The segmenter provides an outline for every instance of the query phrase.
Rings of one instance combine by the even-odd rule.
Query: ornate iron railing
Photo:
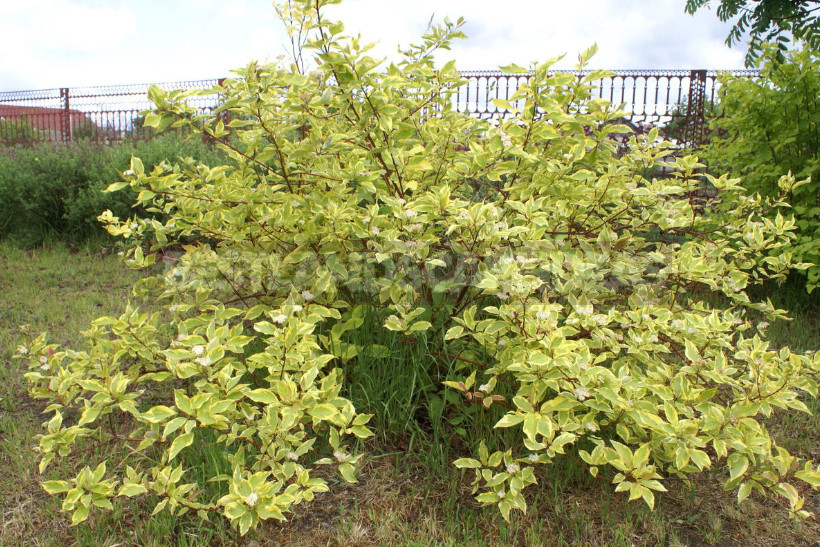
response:
[[[723,71],[691,70],[614,70],[613,75],[594,82],[593,97],[605,99],[616,105],[620,105],[633,123],[643,122],[664,126],[677,119],[683,122],[684,134],[682,141],[690,145],[697,145],[703,141],[709,104],[714,104],[718,87],[718,74]],[[484,118],[503,117],[506,113],[493,104],[493,99],[509,99],[521,83],[528,81],[526,76],[508,75],[495,71],[473,71],[462,73],[468,83],[458,93],[456,110]],[[738,77],[756,77],[759,71],[753,70],[726,71]],[[573,74],[580,78],[586,76],[591,71],[554,71]]]
[[[139,122],[139,113],[153,106],[147,98],[147,90],[151,84],[49,89],[29,91],[0,92],[0,145],[87,139],[98,141],[111,141],[146,138],[151,136]],[[596,82],[593,95],[622,106],[631,121],[664,125],[677,118],[684,121],[684,143],[691,145],[700,144],[703,138],[708,103],[715,101],[718,71],[696,70],[615,70],[613,75]],[[496,71],[470,71],[462,73],[466,81],[456,97],[456,110],[483,118],[500,118],[506,114],[492,103],[494,98],[509,99],[521,83],[527,80],[526,76],[507,75]],[[174,82],[156,84],[165,89],[210,89],[220,81],[212,80]],[[215,95],[197,97],[194,105],[205,110],[215,107],[220,99]],[[758,71],[728,71],[735,76],[755,77]],[[583,77],[588,71],[562,71]]]

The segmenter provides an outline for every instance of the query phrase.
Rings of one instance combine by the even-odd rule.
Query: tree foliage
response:
[[[807,271],[807,287],[810,291],[820,285],[820,104],[820,55],[809,48],[788,53],[785,62],[776,61],[777,50],[769,45],[763,52],[760,77],[754,79],[721,75],[719,97],[722,115],[712,120],[713,141],[702,151],[713,170],[742,177],[744,186],[751,192],[771,197],[781,192],[778,182],[782,173],[789,173],[806,182],[794,188],[788,200],[798,228],[798,238],[792,249],[797,260],[813,264]]]
[[[159,498],[157,510],[219,512],[245,532],[262,518],[277,518],[329,486],[314,467],[331,464],[346,480],[354,480],[353,438],[369,436],[368,416],[359,414],[342,394],[345,364],[352,358],[372,359],[386,351],[372,332],[362,333],[364,315],[375,315],[379,328],[399,334],[407,347],[423,343],[446,378],[442,387],[464,398],[447,412],[487,411],[496,428],[473,432],[483,440],[455,466],[473,469],[478,502],[497,505],[505,517],[526,507],[523,490],[537,481],[536,470],[574,451],[595,476],[606,477],[616,490],[652,505],[665,477],[680,477],[722,466],[741,500],[754,491],[776,491],[788,500],[791,512],[805,515],[795,480],[818,486],[820,475],[811,462],[800,462],[772,441],[760,418],[780,409],[808,412],[800,393],[815,393],[820,357],[769,348],[756,312],[772,320],[784,313],[747,297],[747,286],[787,275],[793,224],[787,217],[763,215],[765,209],[781,205],[779,198],[749,197],[736,179],[699,175],[702,165],[692,156],[677,160],[670,181],[643,177],[666,160],[669,144],[657,145],[657,131],[636,139],[623,155],[610,136],[630,131],[613,121],[624,115],[604,100],[590,98],[596,81],[608,73],[550,74],[551,60],[527,69],[511,64],[503,71],[530,76],[509,100],[495,103],[512,114],[497,125],[459,113],[453,106],[463,81],[452,62],[437,68],[431,54],[461,36],[460,21],[433,27],[395,63],[381,67],[358,38],[345,37],[343,24],[325,19],[326,0],[291,2],[287,13],[309,37],[317,68],[313,73],[253,62],[217,90],[226,100],[215,114],[198,114],[186,101],[199,92],[150,90],[157,108],[145,121],[155,128],[190,126],[221,143],[232,161],[221,167],[161,165],[148,173],[138,159],[112,191],[129,185],[138,192],[138,204],[167,214],[167,221],[102,217],[111,232],[134,241],[128,257],[133,266],[149,266],[181,240],[189,242],[173,269],[140,286],[165,308],[151,315],[131,307],[121,318],[100,318],[86,334],[88,351],[61,350],[41,337],[24,349],[33,395],[48,399],[52,417],[40,442],[44,466],[75,451],[76,439],[128,445],[127,458],[117,465],[91,464],[76,476],[44,483],[81,522],[92,506],[108,507],[112,498],[150,492]],[[192,457],[210,437],[229,468],[222,493],[210,499],[179,456]],[[493,451],[504,428],[513,428],[517,441]]]
[[[803,41],[816,50],[820,50],[820,21],[817,14],[820,9],[820,1],[816,0],[719,0],[717,15],[722,22],[736,19],[725,42],[731,46],[743,40],[745,34],[749,33],[750,41],[746,61],[746,66],[753,66],[763,50],[764,43],[772,41],[777,44],[776,60],[782,61],[791,35],[794,39]],[[710,5],[713,0],[687,0],[685,8],[688,14],[693,14],[702,7]]]

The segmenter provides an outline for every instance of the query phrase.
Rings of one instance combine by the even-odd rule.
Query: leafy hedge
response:
[[[128,164],[132,155],[141,157],[147,166],[157,166],[167,159],[171,163],[184,163],[184,157],[209,165],[215,165],[224,161],[222,154],[198,140],[185,140],[173,134],[148,141],[110,145],[101,145],[89,142],[80,142],[63,145],[44,144],[33,148],[11,148],[0,152],[0,238],[8,238],[23,246],[35,246],[47,239],[58,239],[75,243],[106,235],[96,218],[101,212],[107,209],[124,217],[131,216],[135,211],[140,218],[148,215],[144,209],[131,210],[136,194],[130,191],[113,194],[102,192],[107,186],[122,178],[120,173]]]

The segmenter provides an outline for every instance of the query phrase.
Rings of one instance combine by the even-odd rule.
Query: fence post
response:
[[[694,147],[703,143],[706,122],[705,113],[706,70],[691,70],[690,77],[688,99],[684,137],[684,147]]]
[[[60,125],[63,140],[67,142],[71,140],[71,119],[69,95],[69,88],[60,88],[60,95],[62,106]]]

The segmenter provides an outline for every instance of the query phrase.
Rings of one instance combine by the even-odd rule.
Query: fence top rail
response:
[[[617,77],[688,77],[697,70],[687,69],[616,69],[612,70],[603,69]],[[507,74],[499,70],[466,70],[460,72],[463,77],[468,78],[491,77],[509,77],[514,78],[527,77],[528,73]],[[744,77],[759,76],[760,71],[756,69],[734,69],[728,70],[710,69],[705,70],[707,77],[714,77],[726,73],[733,76]],[[562,73],[576,74],[584,77],[596,70],[555,69],[547,72],[551,74]]]
[[[72,98],[107,96],[123,96],[146,93],[149,87],[156,85],[164,89],[207,89],[219,83],[220,79],[208,79],[206,80],[193,80],[170,82],[126,84],[43,89],[11,91],[0,91],[0,102],[28,100],[43,100],[59,98],[66,88]]]
[[[0,91],[0,102],[5,102],[27,100],[42,100],[59,98],[64,89],[68,89],[71,97],[122,96],[145,93],[150,86],[156,85],[164,89],[206,89],[218,84],[221,79],[206,79],[204,80],[190,80],[170,82],[144,83],[109,85],[10,91]],[[693,71],[684,69],[633,69],[625,70],[607,70],[617,77],[689,77]],[[506,74],[498,70],[465,70],[460,73],[466,78],[495,77],[526,77],[527,73],[517,74]],[[707,77],[715,77],[720,74],[725,73],[735,76],[759,76],[759,70],[750,69],[740,70],[721,70],[711,69],[706,71]],[[557,69],[549,72],[554,73],[567,73],[578,74],[584,76],[594,71],[584,70]]]
[[[0,92],[0,103],[7,102],[14,102],[24,100],[59,100],[61,91],[58,87],[54,89],[26,90],[22,91]]]
[[[218,84],[219,79],[211,79],[207,80],[185,81],[151,84],[141,84],[97,86],[78,88],[70,88],[70,95],[77,98],[103,96],[123,96],[146,93],[149,87],[156,85],[164,89],[208,89]]]

